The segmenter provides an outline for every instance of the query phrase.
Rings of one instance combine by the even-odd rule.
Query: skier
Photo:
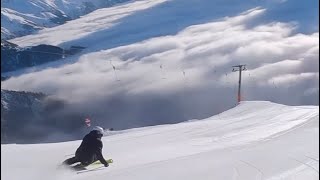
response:
[[[97,126],[95,127],[94,127],[92,131],[84,137],[82,142],[78,149],[76,151],[75,156],[64,161],[63,164],[67,165],[71,165],[80,162],[82,167],[87,166],[98,160],[106,167],[108,167],[108,163],[104,158],[102,154],[102,150],[103,144],[101,140],[102,137],[104,132],[103,128]]]

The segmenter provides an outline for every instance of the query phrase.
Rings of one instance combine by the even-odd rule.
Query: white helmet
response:
[[[103,135],[104,133],[104,132],[103,128],[99,126],[96,126],[92,129],[98,131],[99,133]]]

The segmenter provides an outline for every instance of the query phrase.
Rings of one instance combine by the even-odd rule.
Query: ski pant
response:
[[[95,155],[94,157],[89,160],[91,161],[86,160],[86,161],[81,160],[75,156],[75,157],[70,158],[64,161],[63,164],[70,165],[80,162],[81,164],[82,165],[87,166],[96,161],[97,161],[97,159]]]

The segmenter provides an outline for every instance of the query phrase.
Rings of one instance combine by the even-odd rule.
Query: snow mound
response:
[[[43,178],[61,180],[68,179],[79,180],[83,179],[100,180],[105,179],[122,180],[129,179],[133,180],[168,179],[176,180],[181,179],[185,180],[228,179],[250,180],[257,179],[318,179],[319,163],[319,143],[319,115],[318,106],[289,106],[262,101],[254,101],[252,102],[243,102],[236,107],[222,113],[206,119],[169,125],[164,125],[132,129],[124,131],[103,138],[104,146],[103,150],[106,158],[112,158],[115,162],[106,169],[79,174],[62,170],[57,170],[56,166],[73,153],[81,141],[47,144],[25,145],[2,145],[1,150],[3,156],[1,161],[2,173],[1,178],[14,180],[29,179],[35,180]]]

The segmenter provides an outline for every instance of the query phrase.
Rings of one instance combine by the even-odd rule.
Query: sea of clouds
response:
[[[96,124],[101,124],[107,127],[112,127],[120,129],[167,123],[174,123],[192,119],[199,119],[211,116],[236,105],[237,101],[238,72],[232,72],[232,66],[245,63],[248,71],[243,71],[242,78],[242,100],[266,100],[289,105],[313,105],[318,104],[319,90],[319,32],[304,34],[296,32],[297,24],[280,22],[256,23],[255,19],[264,14],[268,10],[257,7],[232,17],[228,17],[202,24],[190,26],[173,35],[152,38],[136,43],[82,55],[76,62],[59,67],[47,68],[37,72],[33,72],[14,77],[1,83],[3,88],[14,90],[40,91],[66,100],[74,110],[91,117]]]

